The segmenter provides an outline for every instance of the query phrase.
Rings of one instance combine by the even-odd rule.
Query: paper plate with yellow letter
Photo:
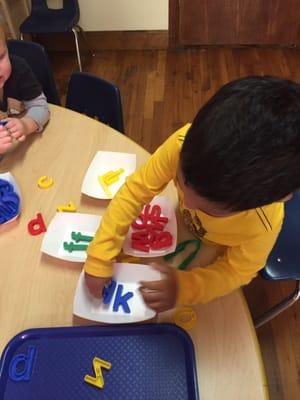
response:
[[[84,194],[91,197],[101,199],[112,199],[119,189],[124,183],[127,176],[131,175],[135,171],[136,165],[136,155],[134,154],[117,152],[99,151],[96,154],[87,170],[82,184],[81,191]]]

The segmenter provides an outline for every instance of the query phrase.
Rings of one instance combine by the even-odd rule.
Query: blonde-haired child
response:
[[[14,143],[24,141],[29,134],[36,132],[40,132],[48,121],[50,115],[47,100],[41,88],[32,71],[24,59],[13,55],[9,55],[3,30],[0,26],[0,123],[0,156],[11,150],[14,146]]]

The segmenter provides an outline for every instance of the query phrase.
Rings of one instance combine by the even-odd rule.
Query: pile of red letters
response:
[[[161,215],[161,207],[158,205],[154,205],[152,206],[148,204],[145,207],[143,211],[139,216],[131,225],[134,231],[131,237],[131,245],[133,249],[145,252],[149,252],[151,250],[160,250],[168,247],[172,245],[173,238],[170,232],[163,230],[168,222],[168,218]]]

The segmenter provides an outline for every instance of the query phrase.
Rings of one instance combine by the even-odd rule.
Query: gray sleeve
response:
[[[37,97],[33,99],[28,101],[24,101],[24,103],[26,110],[26,116],[30,117],[31,118],[37,123],[39,127],[38,132],[42,131],[42,130],[44,126],[48,121],[50,116],[50,113],[46,97],[45,96],[43,92],[42,94]]]

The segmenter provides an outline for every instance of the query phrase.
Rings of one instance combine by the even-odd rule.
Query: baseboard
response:
[[[168,49],[168,30],[155,30],[153,31],[114,31],[92,32],[86,32],[87,39],[91,48],[95,51],[108,50],[132,50],[155,49]],[[74,51],[75,46],[73,33],[63,33],[61,34],[43,34],[37,35],[37,40],[46,47],[48,51]],[[82,46],[85,47],[81,40]]]

